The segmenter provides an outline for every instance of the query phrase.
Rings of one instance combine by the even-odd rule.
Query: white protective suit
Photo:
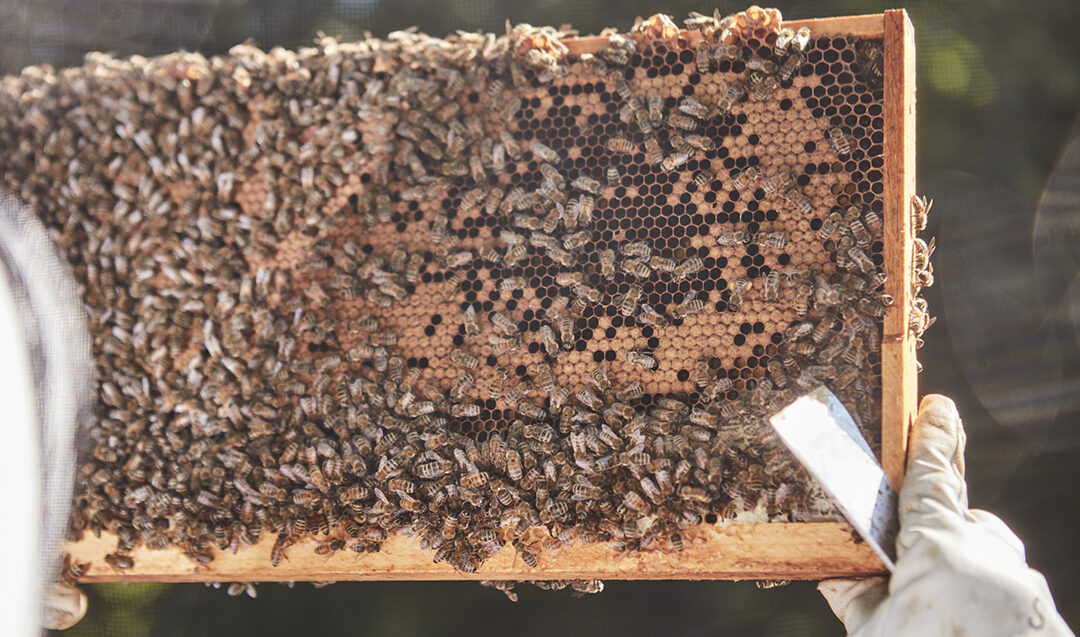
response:
[[[908,636],[986,637],[1009,636],[1055,636],[1073,634],[1058,613],[1044,576],[1027,566],[1023,543],[999,518],[984,511],[968,509],[964,464],[965,434],[954,403],[941,395],[929,395],[923,399],[911,438],[907,471],[899,495],[899,521],[896,569],[891,578],[825,580],[818,587],[851,637]]]

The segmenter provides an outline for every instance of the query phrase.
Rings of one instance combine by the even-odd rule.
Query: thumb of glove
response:
[[[848,635],[853,634],[868,622],[877,608],[888,595],[888,579],[884,577],[872,577],[868,578],[848,579],[839,578],[820,581],[817,588],[823,596],[838,619],[843,623]]]
[[[899,511],[900,533],[896,544],[899,558],[917,539],[916,535],[928,530],[945,528],[955,524],[958,520],[969,519],[964,457],[966,438],[957,409],[952,400],[940,395],[927,395],[921,402],[917,419],[911,433],[907,469],[899,495]]]

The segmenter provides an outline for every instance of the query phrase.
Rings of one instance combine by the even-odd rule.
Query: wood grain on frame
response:
[[[830,35],[849,35],[875,38],[883,36],[883,22],[881,14],[829,18],[785,21],[782,25],[796,30],[804,26],[809,27],[813,36]],[[577,56],[586,53],[594,53],[603,49],[608,43],[607,37],[595,36],[586,36],[563,41],[572,56]],[[681,37],[691,44],[696,44],[701,38],[699,31],[681,31]]]
[[[910,202],[915,193],[915,48],[913,28],[905,10],[891,10],[884,13],[884,221],[885,227],[884,264],[888,279],[885,290],[895,299],[884,319],[882,346],[882,463],[886,474],[897,489],[901,484],[905,468],[908,431],[917,413],[917,379],[914,336],[908,328],[909,310],[914,300],[911,288],[913,245]]]
[[[508,548],[485,562],[475,574],[463,574],[445,563],[433,564],[430,551],[420,550],[411,539],[398,535],[387,540],[379,552],[360,555],[344,550],[325,557],[314,552],[316,541],[308,539],[289,548],[277,567],[271,566],[270,553],[276,536],[266,533],[256,545],[246,547],[235,554],[214,549],[215,560],[199,567],[175,548],[154,551],[141,546],[132,552],[136,565],[122,575],[113,571],[101,557],[115,549],[116,537],[87,538],[66,548],[77,562],[92,562],[82,582],[134,581],[175,582],[212,581],[315,581],[350,580],[616,579],[639,580],[677,579],[698,580],[725,579],[812,579],[873,574],[884,570],[867,544],[855,541],[847,523],[770,523],[747,525],[702,526],[686,538],[684,551],[617,554],[605,543],[577,544],[557,551],[540,553],[538,568],[525,566],[517,552]]]

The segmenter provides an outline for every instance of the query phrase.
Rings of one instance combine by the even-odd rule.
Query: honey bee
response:
[[[787,54],[788,49],[794,38],[795,34],[790,28],[784,27],[779,31],[773,48],[773,52],[776,57],[780,58]]]
[[[572,293],[579,298],[584,299],[593,304],[599,303],[602,297],[600,291],[582,283],[576,283],[571,288]]]
[[[702,39],[695,48],[695,64],[699,74],[704,75],[710,72],[711,58],[711,49],[708,43]]]
[[[471,303],[462,311],[463,317],[463,324],[467,335],[471,337],[475,337],[479,335],[480,329],[475,308]]]
[[[779,272],[775,270],[770,270],[770,272],[766,275],[764,283],[764,291],[767,303],[776,303],[779,299],[779,289],[780,285],[779,280]]]
[[[512,336],[504,338],[493,338],[491,344],[491,349],[492,355],[498,357],[517,349],[522,343],[520,334],[516,333]]]
[[[852,247],[848,249],[847,254],[856,265],[865,273],[873,272],[876,268],[874,263],[859,247]]]
[[[791,46],[794,50],[802,52],[805,51],[809,43],[811,35],[810,29],[804,26],[799,28],[796,33],[794,38],[792,40]]]
[[[508,478],[516,482],[521,481],[523,468],[520,453],[516,450],[509,450],[507,453],[506,469]]]
[[[716,115],[724,115],[728,113],[732,107],[742,99],[745,95],[745,91],[738,83],[728,83],[724,89],[715,107]]]
[[[467,489],[475,489],[488,484],[490,476],[485,472],[475,471],[475,466],[473,471],[463,476],[459,481],[460,487]]]
[[[503,387],[509,375],[506,369],[501,367],[495,370],[495,373],[490,381],[489,380],[487,395],[489,399],[497,399],[501,395]]]
[[[494,312],[490,318],[492,325],[506,336],[513,336],[518,333],[517,323],[500,312]]]
[[[618,71],[614,71],[607,76],[607,78],[613,85],[616,92],[625,100],[629,100],[632,96],[632,92],[628,83],[624,75]]]
[[[574,285],[583,283],[584,279],[583,273],[579,272],[564,272],[558,272],[555,277],[555,281],[557,285],[565,287],[570,287]]]
[[[604,407],[604,403],[593,392],[588,389],[581,389],[574,397],[582,404],[594,412],[600,412]]]
[[[640,241],[637,242],[621,244],[620,249],[620,253],[627,257],[633,258],[646,259],[651,256],[651,249],[648,244]]]
[[[511,277],[500,280],[499,285],[499,289],[502,291],[510,291],[523,289],[528,285],[524,277],[517,276],[515,277]]]
[[[722,231],[716,238],[716,243],[721,246],[726,247],[737,245],[750,243],[753,238],[751,234],[743,228],[738,230],[732,230]]]
[[[692,376],[696,385],[699,389],[707,386],[711,379],[711,374],[708,362],[708,360],[702,359],[697,359],[694,364]]]
[[[420,270],[423,265],[424,259],[422,255],[418,253],[410,255],[405,268],[405,280],[414,284],[419,280],[420,274]]]
[[[842,223],[842,215],[837,211],[832,211],[824,221],[818,231],[819,238],[823,240],[827,240],[833,236]]]
[[[560,350],[559,344],[552,329],[549,325],[545,324],[540,327],[539,335],[541,343],[547,355],[553,357],[557,356]]]
[[[652,270],[648,264],[643,261],[635,260],[624,260],[621,264],[621,269],[627,274],[639,279],[646,279],[650,277],[652,273]]]
[[[603,394],[610,391],[612,385],[608,376],[607,369],[607,365],[604,361],[595,366],[591,373],[591,377],[593,381]]]
[[[628,317],[633,316],[637,309],[637,305],[643,294],[642,288],[636,284],[631,284],[627,292],[624,296],[620,305],[620,312],[623,316]]]
[[[691,155],[689,152],[682,151],[678,151],[665,156],[660,163],[660,168],[665,171],[670,171],[674,170],[688,161]]]
[[[475,377],[469,373],[465,373],[456,380],[450,391],[450,399],[456,402],[461,400],[469,388],[473,384]]]
[[[782,169],[768,175],[762,182],[762,187],[766,194],[771,194],[782,190],[788,188],[791,184],[795,182],[795,175],[790,169]]]
[[[807,216],[813,212],[812,203],[810,199],[796,187],[792,187],[785,191],[784,196],[786,201],[794,208]]]
[[[650,509],[648,505],[640,495],[634,491],[628,491],[624,496],[623,503],[626,507],[639,513],[646,513]]]
[[[780,83],[788,82],[805,62],[805,56],[800,52],[793,52],[785,58],[776,73],[776,78]]]
[[[534,142],[531,146],[531,150],[534,156],[538,158],[541,162],[546,162],[550,164],[556,164],[560,162],[561,158],[558,153],[553,150],[549,147],[540,142]]]
[[[597,196],[603,193],[603,185],[597,180],[585,175],[580,175],[570,185],[574,188]]]
[[[701,169],[693,174],[692,180],[694,184],[700,188],[710,184],[715,179],[716,175],[715,171],[708,169]]]
[[[740,306],[747,292],[751,289],[752,285],[749,279],[745,277],[738,279],[731,285],[729,301],[729,308],[733,302],[736,307]]]
[[[621,176],[618,167],[611,165],[606,170],[606,178],[609,185],[615,186],[621,184]]]
[[[517,549],[518,553],[521,557],[524,563],[531,568],[537,568],[538,564],[537,554],[530,548],[518,540],[514,540],[513,546]]]
[[[493,216],[497,212],[501,211],[503,202],[505,199],[505,193],[500,187],[493,187],[488,192],[487,198],[484,203],[484,207],[485,213],[489,216]],[[442,233],[445,237],[445,222],[440,222],[444,229]],[[434,224],[433,226],[433,234],[434,232]]]
[[[479,359],[474,355],[464,350],[457,348],[453,348],[450,352],[449,359],[457,365],[466,369],[475,369],[479,364]]]
[[[128,555],[117,553],[110,553],[105,556],[105,561],[116,573],[121,574],[125,571],[134,567],[134,561],[132,557]]]
[[[558,321],[559,335],[560,340],[564,349],[569,350],[573,347],[574,341],[574,321],[568,317],[559,317]]]
[[[679,110],[673,110],[669,112],[666,122],[671,127],[684,131],[697,131],[700,125],[698,119],[685,113],[682,109],[681,103]],[[696,100],[694,103],[697,104]]]
[[[912,211],[911,216],[912,222],[912,226],[916,232],[921,232],[925,230],[927,224],[928,214],[933,204],[933,200],[922,196],[913,196],[911,202]]]
[[[758,244],[773,249],[783,249],[786,244],[786,234],[782,231],[770,231],[758,233],[755,238]]]
[[[848,250],[854,247],[854,239],[848,234],[844,234],[837,243],[835,252],[836,258],[836,263],[838,268],[845,270],[850,268],[853,262]]]
[[[450,300],[457,294],[460,284],[460,279],[456,274],[452,274],[446,278],[443,285],[443,296],[445,300]]]
[[[452,416],[456,418],[475,417],[480,415],[480,405],[473,403],[466,403],[464,404],[452,404],[450,411]]]
[[[626,355],[626,359],[629,364],[636,365],[647,370],[654,370],[657,366],[657,360],[650,354],[636,350],[629,350]]]
[[[676,267],[673,272],[673,277],[675,281],[681,281],[692,275],[696,274],[704,268],[704,263],[702,259],[696,256],[687,258]]]
[[[580,249],[585,246],[590,239],[591,234],[587,231],[582,231],[564,236],[562,239],[564,248],[571,251]]]
[[[447,474],[449,470],[445,461],[437,460],[433,460],[424,462],[417,463],[414,468],[415,475],[419,478],[429,480],[436,479]]]
[[[746,61],[746,69],[753,71],[758,71],[764,73],[771,73],[773,70],[775,65],[772,61],[754,54],[750,59]]]
[[[701,312],[704,307],[704,302],[696,297],[696,291],[691,290],[684,301],[674,307],[672,314],[677,319],[683,319],[687,317]]]
[[[606,147],[611,151],[626,154],[632,154],[635,150],[635,146],[629,138],[620,135],[615,137],[609,138],[606,143]]]
[[[883,229],[883,223],[880,216],[873,211],[868,209],[863,216],[864,225],[869,231],[873,239],[878,240],[882,239]]]
[[[690,148],[700,150],[706,152],[710,152],[716,149],[716,145],[712,138],[703,135],[693,134],[689,134],[685,136],[685,144]]]
[[[285,551],[293,542],[286,533],[279,533],[271,551],[271,565],[275,567],[279,564],[281,559],[286,558]]]
[[[743,193],[761,177],[761,170],[755,166],[750,166],[738,173],[733,179],[732,183],[735,189],[741,193]]]
[[[678,110],[697,119],[710,119],[712,114],[711,109],[689,96],[685,96],[680,102],[678,106]]]
[[[650,93],[646,98],[647,109],[649,120],[652,125],[657,126],[663,121],[663,100],[662,96],[656,93]]]
[[[602,276],[607,280],[611,280],[615,273],[615,252],[611,249],[605,249],[600,252],[599,259]]]
[[[859,219],[852,219],[848,225],[857,246],[864,248],[869,246],[871,239],[869,232],[864,225]]]
[[[642,303],[639,318],[643,323],[659,328],[664,327],[668,325],[668,320],[662,315],[655,311],[655,310],[649,303]]]
[[[665,159],[663,151],[655,136],[647,136],[644,141],[646,159],[653,164],[659,164]],[[691,118],[680,115],[682,119],[692,122],[696,122]]]
[[[699,502],[706,503],[711,499],[705,489],[689,485],[682,485],[677,490],[679,497],[685,500],[694,500]]]
[[[828,140],[833,150],[837,155],[842,157],[850,154],[851,150],[850,145],[850,137],[841,127],[834,126],[827,129],[826,134]]]
[[[796,292],[794,300],[794,308],[798,317],[804,317],[807,313],[809,309],[809,302],[813,295],[813,287],[807,284],[800,284]]]

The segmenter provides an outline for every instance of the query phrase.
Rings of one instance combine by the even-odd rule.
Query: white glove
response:
[[[1044,576],[1027,566],[1022,542],[999,518],[984,511],[968,509],[964,465],[965,434],[954,403],[943,396],[931,395],[924,397],[911,437],[907,472],[899,494],[900,529],[897,540],[898,560],[890,581],[885,578],[823,580],[818,587],[837,617],[844,623],[850,637],[905,636],[1045,636],[1074,635],[1056,610]]]

